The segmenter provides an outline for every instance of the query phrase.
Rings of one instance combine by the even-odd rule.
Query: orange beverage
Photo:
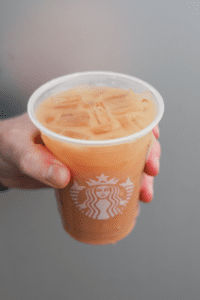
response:
[[[70,183],[63,189],[56,189],[55,193],[63,226],[70,235],[77,240],[86,243],[100,245],[117,242],[129,234],[134,227],[139,210],[139,201],[140,185],[148,150],[152,141],[152,130],[157,124],[162,116],[164,108],[162,98],[154,88],[138,79],[123,74],[100,72],[88,72],[75,74],[59,78],[39,88],[32,96],[29,101],[28,108],[30,118],[40,130],[42,139],[48,149],[64,164],[70,169],[71,175]]]
[[[39,122],[48,129],[54,132],[67,137],[86,140],[105,140],[123,137],[133,134],[140,131],[149,125],[156,118],[156,107],[151,95],[150,91],[139,94],[134,93],[132,89],[123,89],[119,88],[103,87],[92,85],[78,85],[71,89],[57,93],[48,98],[41,104],[36,113],[36,116]]]

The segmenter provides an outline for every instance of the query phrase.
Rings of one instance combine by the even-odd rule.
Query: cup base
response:
[[[91,234],[87,232],[84,233],[80,231],[76,232],[70,232],[69,227],[63,215],[62,204],[59,197],[58,196],[58,192],[59,191],[55,190],[55,194],[57,199],[58,209],[61,217],[61,221],[63,229],[74,239],[82,243],[93,245],[102,245],[111,244],[115,245],[115,244],[129,235],[134,228],[136,224],[137,220],[138,215],[139,216],[141,208],[140,202],[138,199],[138,205],[132,217],[132,222],[130,223],[122,229],[122,228],[116,232],[110,233],[103,237],[97,231],[96,235],[93,233]]]
[[[136,224],[136,217],[133,222],[131,224],[130,223],[128,229],[127,227],[119,232],[117,236],[117,237],[113,235],[113,237],[109,237],[105,239],[102,240],[97,238],[96,239],[92,238],[78,238],[78,237],[73,235],[67,230],[63,227],[66,232],[74,239],[80,242],[85,244],[96,245],[101,245],[112,244],[114,245],[118,242],[126,237],[131,233],[134,228]]]

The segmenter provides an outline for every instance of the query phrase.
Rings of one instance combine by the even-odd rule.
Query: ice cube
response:
[[[151,106],[151,104],[149,100],[145,99],[144,98],[141,102],[142,105],[142,109],[144,112],[148,110]]]
[[[129,93],[128,90],[124,90],[124,91],[121,89],[116,88],[112,89],[112,88],[108,90],[107,90],[106,94],[102,94],[101,99],[107,103],[112,102],[113,100],[126,97]]]
[[[62,129],[57,129],[56,127],[53,131],[56,133],[58,133],[58,134],[62,132]]]
[[[84,108],[88,108],[93,106],[98,102],[98,98],[104,91],[97,89],[94,87],[95,88],[91,88],[91,89],[86,91],[81,94],[82,98],[81,102]]]
[[[92,139],[88,136],[84,134],[73,131],[63,131],[62,134],[63,135],[67,137],[73,138],[76,139],[88,140]]]
[[[71,126],[89,126],[90,116],[90,115],[88,112],[84,111],[78,111],[74,110],[73,112],[72,110],[66,113],[61,114],[58,118],[57,123],[58,125]]]
[[[112,115],[122,115],[127,113],[131,111],[135,111],[136,112],[141,110],[141,108],[139,104],[137,103],[129,103],[124,101],[124,103],[116,103],[118,104],[112,107],[109,107],[108,109]]]
[[[133,125],[131,116],[128,112],[127,114],[123,114],[123,115],[116,116],[116,118],[120,123],[122,127],[126,130],[128,130],[132,128],[132,123]]]
[[[77,108],[79,103],[81,102],[81,95],[77,95],[79,94],[75,95],[67,95],[60,97],[54,99],[54,106],[51,108],[56,109],[64,109]]]
[[[122,115],[116,116],[117,119],[125,130],[130,130],[135,127],[135,129],[138,129],[138,131],[146,127],[146,120],[145,115],[143,112],[139,111],[140,112],[133,112],[135,111]]]
[[[55,119],[55,117],[53,116],[46,116],[46,120],[45,118],[46,124],[52,123]]]
[[[130,89],[128,90],[129,94],[130,98],[131,97],[133,101],[137,101],[138,99],[137,98],[137,94],[132,91],[134,90]]]
[[[111,119],[110,115],[108,113],[103,107],[102,105],[101,107],[101,103],[100,105],[99,103],[97,107],[93,107],[93,112],[96,118],[98,123],[100,124],[104,124],[109,122]]]
[[[61,128],[56,127],[52,125],[52,126],[49,125],[45,127],[48,127],[46,128],[53,132],[60,134],[61,134],[61,133],[63,129]]]
[[[139,101],[138,101],[136,96],[134,92],[130,89],[128,90],[121,91],[116,92],[116,91],[107,96],[108,95],[105,95],[104,99],[102,95],[102,100],[106,107],[109,112],[114,115],[119,115],[127,113],[131,110],[132,111],[138,111],[141,109],[139,105]]]
[[[63,129],[52,128],[52,131],[58,134],[61,134],[62,130]]]
[[[145,111],[149,109],[151,105],[151,104],[153,101],[153,97],[150,91],[146,91],[148,92],[144,92],[140,94],[138,94],[136,95],[139,102],[140,102],[141,110]]]
[[[146,120],[144,112],[140,111],[141,112],[132,112],[131,115],[132,122],[135,124],[141,129],[145,128],[147,125],[147,118]]]
[[[115,119],[111,119],[109,122],[102,124],[101,124],[91,127],[91,131],[95,134],[101,134],[113,131],[121,127],[120,123],[116,120]]]
[[[118,105],[118,107],[110,108],[110,110],[111,114],[115,116],[119,115],[123,115],[127,113],[131,110],[132,106],[128,105]]]
[[[81,103],[84,108],[89,108],[95,105],[96,101],[96,99],[89,93],[84,93],[82,96],[82,98]]]

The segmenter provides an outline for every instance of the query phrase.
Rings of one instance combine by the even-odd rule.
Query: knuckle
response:
[[[32,157],[31,153],[23,151],[20,156],[19,162],[20,170],[24,173],[29,173],[30,169],[30,165],[34,165],[33,156]]]
[[[20,168],[21,172],[26,174],[30,176],[38,179],[39,178],[44,178],[46,174],[46,169],[43,165],[38,156],[34,153],[30,151],[25,150],[22,154],[20,158]]]

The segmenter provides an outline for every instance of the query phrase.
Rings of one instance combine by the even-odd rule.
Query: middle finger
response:
[[[161,153],[161,147],[159,142],[155,139],[154,145],[153,146],[150,152],[147,160],[145,166],[144,171],[147,175],[154,176],[158,175],[160,167],[159,161]]]

